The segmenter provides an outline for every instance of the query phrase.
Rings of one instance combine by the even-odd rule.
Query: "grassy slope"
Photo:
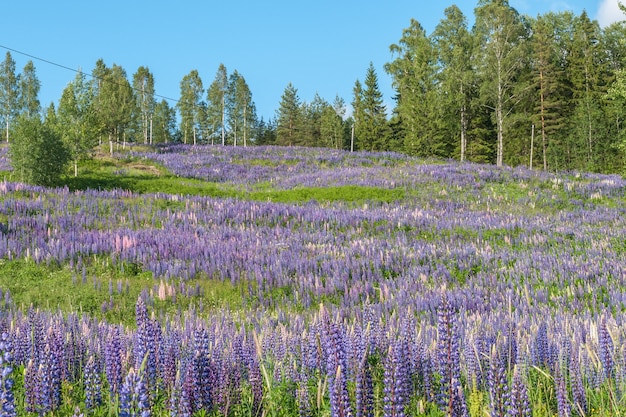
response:
[[[87,266],[82,276],[78,276],[67,266],[37,264],[28,260],[0,260],[0,288],[4,297],[0,302],[6,302],[10,299],[17,307],[83,312],[96,317],[132,325],[134,318],[134,305],[141,291],[157,292],[159,283],[153,280],[151,274],[129,268],[123,271],[103,266]],[[388,202],[404,199],[404,191],[360,186],[326,187],[305,187],[288,190],[265,189],[251,192],[242,191],[230,185],[178,177],[171,174],[164,168],[148,162],[129,159],[115,159],[100,155],[93,160],[81,163],[78,177],[68,176],[62,179],[60,186],[66,186],[71,190],[100,189],[125,189],[139,194],[148,193],[166,193],[289,203],[302,203],[313,200],[321,203],[343,201],[352,204],[362,204],[369,201]],[[243,286],[235,287],[231,283],[212,279],[197,279],[186,282],[188,296],[178,289],[176,298],[157,299],[153,308],[162,313],[185,311],[191,303],[204,309],[217,308],[240,309],[241,305]],[[4,177],[10,180],[10,173],[5,171]]]

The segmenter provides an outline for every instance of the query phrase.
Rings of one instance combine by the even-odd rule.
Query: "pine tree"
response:
[[[607,90],[603,84],[606,80],[606,60],[601,49],[601,38],[600,29],[597,22],[591,20],[584,11],[575,21],[572,41],[568,65],[569,80],[571,84],[574,111],[569,123],[571,127],[570,136],[572,140],[571,147],[572,151],[575,155],[575,164],[581,168],[588,170],[602,169],[601,164],[607,162],[602,155],[606,149],[602,133],[603,117],[601,99]]]
[[[0,63],[0,113],[5,129],[5,140],[9,142],[11,124],[19,113],[20,102],[19,87],[20,83],[19,76],[16,75],[16,64],[8,50],[4,61]]]
[[[386,109],[383,103],[383,97],[378,85],[378,78],[373,63],[370,62],[364,82],[365,88],[362,94],[361,120],[357,127],[358,136],[360,140],[363,150],[374,151],[388,150],[387,142],[388,134],[386,115]]]
[[[560,48],[558,40],[561,25],[564,21],[565,14],[558,15],[551,12],[533,21],[533,34],[531,40],[535,93],[535,118],[541,138],[541,147],[542,165],[544,170],[548,170],[548,146],[553,141],[549,138],[557,133],[564,126],[564,119],[563,115],[565,102],[563,77],[564,69],[559,59],[560,55]]]
[[[330,106],[328,102],[326,101],[316,92],[314,97],[311,103],[303,103],[301,114],[304,116],[303,119],[304,130],[303,135],[303,141],[302,145],[307,146],[323,146],[321,143],[321,125],[322,115],[324,108]]]
[[[301,104],[297,93],[297,89],[290,82],[285,89],[277,112],[276,123],[276,144],[284,146],[289,146],[300,145],[302,140],[302,125]]]
[[[390,50],[396,56],[395,60],[385,66],[386,71],[392,76],[394,87],[397,93],[397,105],[395,110],[402,125],[404,151],[410,154],[422,156],[429,156],[434,155],[447,156],[449,152],[440,135],[441,130],[439,126],[441,119],[440,112],[435,108],[439,102],[437,95],[436,83],[437,68],[436,63],[437,59],[433,45],[422,26],[417,20],[411,19],[411,26],[403,31],[403,35],[398,44],[391,45]],[[377,145],[375,149],[388,149],[385,144]]]

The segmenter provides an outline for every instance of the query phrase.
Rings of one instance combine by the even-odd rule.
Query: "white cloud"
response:
[[[618,6],[618,0],[602,0],[598,10],[597,19],[601,26],[604,27],[608,26],[612,23],[617,22],[622,20],[626,20],[626,15],[622,12]],[[626,3],[622,2],[625,5]]]

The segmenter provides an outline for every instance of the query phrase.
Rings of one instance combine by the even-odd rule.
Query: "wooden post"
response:
[[[533,167],[533,161],[534,141],[534,136],[535,126],[533,123],[531,130],[531,137],[530,152],[530,156],[529,167],[532,171]]]
[[[353,123],[351,130],[351,152],[355,151],[354,150],[354,135],[355,127]]]

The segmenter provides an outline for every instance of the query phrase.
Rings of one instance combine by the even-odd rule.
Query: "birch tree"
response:
[[[19,78],[19,92],[20,104],[19,106],[22,112],[25,112],[27,116],[34,117],[40,114],[41,110],[41,105],[38,97],[41,85],[36,73],[35,67],[32,61],[28,61],[24,68],[20,77]]]
[[[459,138],[459,160],[464,161],[467,157],[467,143],[469,124],[469,103],[471,99],[473,79],[473,72],[471,56],[473,49],[473,38],[467,27],[467,20],[460,9],[456,6],[450,6],[445,11],[445,17],[437,26],[433,34],[433,38],[441,68],[438,77],[441,87],[440,100],[445,103],[443,109],[450,121],[448,125],[452,128],[450,134]]]
[[[207,91],[207,119],[209,127],[211,131],[211,136],[213,137],[215,133],[220,132],[222,146],[225,145],[226,139],[226,98],[229,86],[227,69],[222,63],[219,66],[214,80],[209,87]]]
[[[85,74],[79,71],[74,79],[64,90],[60,99],[57,119],[59,124],[63,127],[59,131],[60,135],[68,150],[74,166],[74,176],[78,177],[78,164],[79,160],[87,158],[97,143],[98,130],[97,129],[94,95],[92,87],[86,80]]]
[[[16,64],[8,50],[4,59],[0,64],[0,114],[5,130],[5,139],[9,143],[10,129],[11,124],[19,113],[20,96],[19,93],[19,77],[16,73]]]
[[[141,66],[133,76],[133,86],[137,103],[137,107],[140,113],[140,121],[143,140],[144,144],[152,144],[153,138],[153,118],[156,104],[155,97],[154,77],[148,68]]]
[[[199,119],[201,98],[204,91],[201,79],[197,70],[192,70],[189,74],[185,75],[181,81],[180,86],[180,98],[177,104],[181,119],[181,129],[184,143],[188,143],[188,138],[192,139],[194,146],[197,142],[198,124]]]
[[[503,166],[504,154],[506,119],[513,110],[516,98],[515,89],[515,82],[524,61],[524,48],[528,33],[517,11],[509,5],[508,0],[480,0],[475,12],[476,21],[475,26],[475,35],[477,39],[476,60],[479,64],[482,77],[481,84],[481,95],[484,105],[488,106],[493,112],[496,126],[496,166]]]

